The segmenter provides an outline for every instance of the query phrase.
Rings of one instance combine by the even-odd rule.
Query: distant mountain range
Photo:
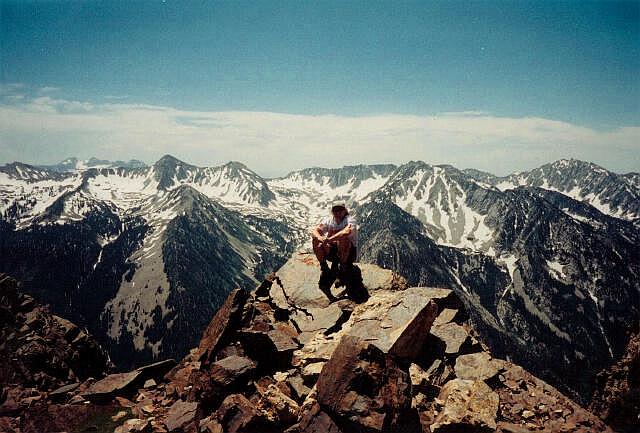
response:
[[[413,284],[452,287],[459,293],[483,339],[499,357],[508,357],[582,401],[591,393],[596,373],[616,361],[624,351],[627,334],[640,315],[640,174],[617,174],[589,162],[562,159],[530,171],[499,177],[483,172],[415,161],[400,165],[349,166],[338,169],[307,168],[276,179],[264,179],[237,161],[214,167],[197,167],[167,155],[150,167],[134,161],[127,163],[100,161],[82,164],[72,158],[54,167],[36,167],[16,162],[0,167],[0,271],[15,275],[38,300],[51,304],[53,311],[89,328],[108,347],[115,362],[124,367],[160,356],[180,356],[196,343],[211,316],[235,286],[250,288],[267,273],[278,268],[297,249],[308,244],[308,231],[336,200],[347,201],[360,224],[360,260],[395,269]]]
[[[69,172],[91,168],[144,168],[148,165],[141,161],[133,159],[128,161],[120,161],[122,160],[115,161],[103,160],[93,157],[92,157],[87,160],[80,160],[74,157],[70,157],[57,164],[51,165],[42,165],[38,167],[54,171],[63,172]]]

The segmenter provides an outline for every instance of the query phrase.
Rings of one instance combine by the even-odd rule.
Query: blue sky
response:
[[[640,84],[640,2],[333,2],[256,1],[250,2],[102,2],[84,1],[62,2],[0,1],[0,162],[17,159],[29,162],[52,162],[70,155],[107,157],[117,155],[152,161],[167,151],[198,165],[213,164],[234,158],[265,174],[279,174],[264,157],[281,162],[280,171],[310,165],[334,165],[419,159],[480,168],[499,173],[528,168],[558,157],[589,159],[619,171],[639,170]],[[317,147],[339,153],[346,146],[347,155],[314,164]],[[142,118],[159,127],[135,128]],[[129,126],[110,134],[109,129],[118,125],[116,119]]]

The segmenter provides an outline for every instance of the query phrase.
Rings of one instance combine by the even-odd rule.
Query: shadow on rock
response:
[[[342,293],[351,300],[358,304],[366,302],[369,298],[369,293],[363,282],[362,273],[361,269],[355,264],[337,267],[333,265],[331,269],[326,269],[321,271],[320,278],[318,284],[320,290],[326,295],[330,302],[334,302],[338,300],[333,294],[331,290],[334,283],[336,288],[344,287],[345,289]]]

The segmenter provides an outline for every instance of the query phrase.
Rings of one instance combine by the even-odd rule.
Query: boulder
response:
[[[130,372],[114,374],[109,375],[103,379],[96,382],[87,389],[82,395],[87,400],[95,402],[102,402],[112,400],[114,397],[128,394],[134,391],[143,382],[142,375],[140,371],[135,370]]]
[[[234,355],[215,362],[211,367],[209,371],[209,376],[212,381],[221,387],[225,387],[230,386],[240,378],[245,377],[255,370],[256,364],[251,360],[245,357],[236,356]]]
[[[169,408],[165,422],[168,432],[175,432],[173,431],[181,432],[185,431],[190,424],[197,422],[199,417],[199,404],[195,402],[189,402],[178,400]]]
[[[383,269],[376,265],[372,264],[359,263],[358,266],[361,272],[363,282],[370,292],[373,291],[384,290],[395,291],[407,289],[408,285],[406,279],[393,271],[388,269]]]
[[[151,379],[155,380],[156,382],[160,382],[164,376],[174,368],[177,364],[173,358],[165,360],[150,364],[137,368],[137,371],[140,371],[142,373],[144,380]]]
[[[443,323],[445,324],[434,325],[431,329],[430,333],[445,343],[445,354],[450,355],[454,355],[459,353],[465,344],[470,342],[470,338],[467,331],[462,326],[455,323]]]
[[[71,383],[73,384],[66,385],[58,388],[50,393],[49,394],[49,400],[56,402],[62,402],[66,400],[71,392],[75,391],[80,385],[80,383]]]
[[[80,332],[80,329],[76,325],[69,321],[56,315],[51,316],[60,328],[65,339],[69,342],[73,341],[77,337]]]
[[[308,333],[312,334],[321,331],[325,331],[335,326],[346,316],[348,318],[348,313],[344,312],[336,302],[324,308],[310,308],[304,312],[296,311],[292,317],[292,319],[303,334]]]
[[[318,283],[321,273],[319,264],[313,253],[303,252],[298,252],[281,267],[277,272],[279,279],[279,284],[273,284],[270,290],[270,295],[278,307],[288,309],[294,306],[299,309],[306,309],[312,307],[325,307],[330,304],[329,300],[319,287]]]
[[[131,419],[127,419],[124,424],[118,427],[114,431],[114,433],[145,433],[153,431],[149,421],[143,419],[133,418]]]
[[[355,322],[348,332],[349,335],[365,340],[377,347],[383,352],[402,358],[411,359],[415,358],[421,350],[437,313],[437,306],[423,288],[410,288],[403,291],[395,292],[389,292],[383,296],[377,296],[365,305],[367,309],[356,318]]]
[[[242,316],[243,308],[248,297],[247,292],[241,289],[236,289],[231,292],[223,305],[212,319],[204,332],[198,348],[199,354],[199,360],[205,364],[212,361],[216,352],[228,343],[229,338],[233,334],[233,330],[239,327]]]
[[[411,388],[409,376],[396,362],[393,356],[384,352],[374,345],[357,337],[348,335],[342,338],[332,357],[325,365],[317,381],[317,401],[328,414],[332,414],[356,424],[359,428],[382,432],[383,426],[393,426],[402,412],[411,406]]]
[[[300,409],[299,405],[293,400],[281,391],[276,384],[270,384],[266,387],[256,386],[260,396],[258,403],[258,409],[265,413],[267,418],[271,423],[279,425],[292,425],[297,419],[298,413]]]
[[[261,431],[259,427],[263,424],[263,420],[258,411],[255,407],[247,398],[240,394],[233,394],[226,397],[212,418],[218,421],[222,426],[224,433],[244,433],[257,432]]]
[[[443,308],[438,315],[434,322],[434,326],[449,323],[455,321],[456,317],[459,316],[459,310],[450,308]]]
[[[491,355],[486,352],[480,352],[471,354],[463,355],[457,357],[454,369],[456,376],[461,379],[472,380],[488,380],[496,376],[503,368],[503,361],[492,359]]]
[[[239,332],[239,337],[248,356],[252,359],[257,362],[259,368],[263,368],[276,371],[276,370],[288,367],[290,365],[293,352],[301,346],[286,331],[279,329],[273,329],[268,331],[243,330]]]
[[[303,368],[301,373],[303,378],[306,383],[314,383],[319,376],[324,366],[325,362],[315,362],[307,365]]]
[[[328,297],[321,290],[318,283],[321,275],[319,263],[312,252],[304,251],[299,251],[276,272],[279,279],[278,284],[273,284],[270,289],[271,296],[278,307],[288,309],[302,309],[327,307],[330,303]],[[406,288],[407,284],[405,279],[392,271],[381,268],[375,265],[367,264],[358,264],[358,271],[361,275],[362,284],[368,291],[377,290],[400,290]],[[366,299],[364,295],[358,302]]]
[[[292,397],[298,402],[302,402],[310,393],[311,389],[305,385],[304,380],[301,376],[296,375],[294,376],[289,376],[286,380],[287,384],[291,389],[293,393]]]
[[[190,383],[189,398],[190,401],[200,401],[205,409],[213,408],[222,401],[225,395],[231,392],[241,390],[247,383],[250,376],[256,368],[256,364],[251,359],[235,355],[232,355],[216,362],[212,364],[206,369],[193,371],[188,381]]]
[[[285,433],[344,433],[328,414],[321,409],[319,404],[315,403],[310,410],[305,411],[299,423],[291,428]]]
[[[499,397],[487,384],[480,380],[475,381],[459,379],[454,379],[445,384],[438,397],[442,402],[442,409],[435,418],[435,422],[431,424],[430,429],[432,433],[458,431],[491,432],[496,430],[496,417],[499,405]]]

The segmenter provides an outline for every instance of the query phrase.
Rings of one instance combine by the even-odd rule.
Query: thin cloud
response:
[[[449,163],[461,168],[472,167],[500,174],[528,168],[562,157],[573,157],[593,161],[618,171],[639,170],[640,127],[634,126],[602,131],[555,120],[534,117],[520,118],[500,117],[484,112],[445,113],[429,116],[387,114],[383,115],[352,117],[332,115],[301,115],[267,112],[214,112],[181,110],[170,107],[121,103],[98,104],[42,96],[28,100],[0,104],[0,152],[5,161],[14,159],[39,162],[44,158],[54,160],[72,154],[82,157],[135,158],[151,162],[167,152],[197,165],[212,165],[238,159],[265,176],[282,175],[289,171],[310,166],[332,167],[363,163],[400,163],[417,159],[433,163]]]
[[[59,87],[49,86],[39,87],[38,92],[41,94],[46,94],[59,92],[61,90]]]

